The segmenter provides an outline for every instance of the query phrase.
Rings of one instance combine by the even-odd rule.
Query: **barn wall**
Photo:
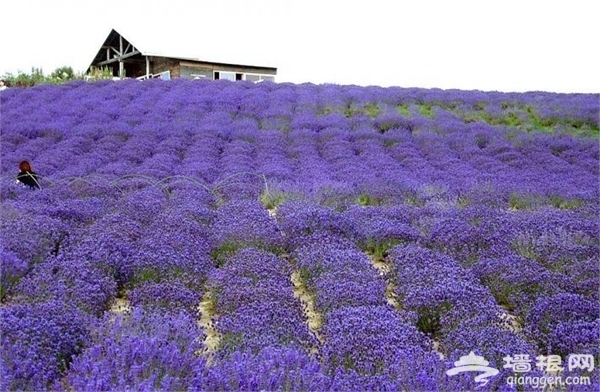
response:
[[[213,75],[214,71],[226,71],[247,74],[256,74],[276,76],[276,70],[267,68],[236,65],[214,64],[216,63],[201,62],[181,61],[181,75],[179,76],[192,79],[195,77],[202,77],[208,79],[213,79]]]
[[[170,70],[171,78],[176,78],[180,76],[180,67],[179,62],[173,59],[166,58],[162,57],[152,57],[151,62],[151,73],[156,74]]]
[[[247,75],[247,80],[258,80],[258,78],[251,75],[269,75],[274,78],[276,75],[276,69],[250,66],[222,64],[198,61],[189,61],[173,58],[153,56],[150,59],[150,74],[158,74],[169,70],[171,79],[180,77],[192,79],[197,77],[212,80],[214,76],[214,71],[224,71]],[[140,55],[125,59],[125,65],[126,77],[134,78],[146,75],[146,65],[145,56]],[[114,75],[118,76],[118,63],[113,63],[109,65],[114,69]]]
[[[213,69],[209,67],[205,66],[192,66],[181,63],[180,70],[180,77],[185,78],[192,79],[196,78],[209,79],[213,79]]]
[[[268,69],[249,67],[238,66],[234,66],[214,65],[214,71],[227,71],[239,73],[251,73],[255,74],[276,75],[276,72]]]

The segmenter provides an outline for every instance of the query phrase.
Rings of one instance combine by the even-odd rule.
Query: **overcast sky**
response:
[[[0,8],[0,75],[41,67],[47,75],[60,66],[70,66],[78,72],[86,69],[113,27],[143,51],[159,51],[167,55],[184,55],[211,61],[278,67],[277,81],[436,88],[448,88],[508,91],[600,92],[600,0],[254,0],[2,0]]]

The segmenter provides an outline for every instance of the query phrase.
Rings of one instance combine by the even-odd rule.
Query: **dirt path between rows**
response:
[[[221,338],[221,334],[215,329],[213,320],[217,317],[215,304],[213,300],[213,293],[208,289],[204,294],[199,305],[200,318],[198,322],[205,332],[204,349],[202,354],[206,356],[209,363],[212,362],[213,357],[218,348]]]
[[[294,296],[300,300],[303,306],[304,312],[310,332],[315,336],[320,343],[325,342],[319,331],[323,325],[322,316],[316,309],[315,304],[315,295],[309,291],[299,272],[295,270],[290,277],[294,287]]]

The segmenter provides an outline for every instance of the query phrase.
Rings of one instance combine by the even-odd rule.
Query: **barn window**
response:
[[[152,75],[152,78],[159,78],[163,80],[169,80],[171,79],[170,75],[170,71],[168,70],[166,71]]]
[[[266,81],[274,82],[275,78],[271,75],[257,74],[246,74],[245,76],[245,80],[251,81],[255,83]]]
[[[235,80],[243,80],[243,74],[241,73],[236,73],[235,76]]]
[[[214,78],[215,80],[220,79],[235,81],[236,79],[236,75],[234,72],[226,71],[215,71],[214,74]]]

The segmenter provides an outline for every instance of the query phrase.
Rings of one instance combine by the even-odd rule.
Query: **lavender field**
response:
[[[587,355],[600,367],[599,102],[597,94],[510,93],[324,85],[172,80],[126,81],[12,88],[0,93],[1,124],[0,198],[1,316],[0,390],[122,391],[126,390],[211,391],[371,391],[531,390],[532,385],[515,385],[515,376],[545,377],[556,373],[539,358],[560,358],[563,381],[570,375],[590,382],[556,385],[557,390],[596,391],[600,388],[600,370],[571,365],[571,355]],[[471,352],[486,359],[498,373],[481,383],[476,372],[446,373]],[[30,159],[43,189],[31,190],[14,184],[20,160]],[[514,356],[530,359],[527,373],[507,365]]]

